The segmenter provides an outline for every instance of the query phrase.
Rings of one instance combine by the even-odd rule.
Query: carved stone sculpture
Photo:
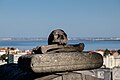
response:
[[[0,80],[84,80],[101,80],[103,79],[94,78],[91,76],[86,76],[86,78],[80,76],[80,73],[74,73],[74,71],[81,70],[89,70],[99,68],[101,67],[103,63],[103,59],[101,55],[97,53],[85,52],[83,51],[85,46],[84,43],[74,44],[67,44],[67,39],[68,41],[67,35],[64,31],[60,29],[56,29],[51,32],[48,38],[48,45],[44,46],[39,46],[33,49],[32,54],[26,55],[21,56],[18,61],[18,64],[8,64],[1,66],[0,67]],[[82,73],[81,74],[82,76]]]
[[[62,45],[66,44],[67,40],[68,40],[67,35],[64,31],[60,29],[55,29],[57,30],[53,30],[50,34],[48,38],[48,45],[54,44],[58,44],[61,45],[62,43]]]
[[[50,53],[54,53],[67,52],[82,52],[83,51],[85,46],[84,43],[74,44],[67,44],[67,39],[68,41],[67,35],[64,31],[60,29],[55,29],[57,30],[53,30],[50,34],[48,38],[48,45],[46,46],[39,46],[33,49],[33,53],[36,54]]]
[[[40,46],[33,49],[33,51],[34,55],[26,55],[19,58],[18,63],[22,69],[23,68],[26,69],[31,70],[37,73],[43,73],[50,72],[48,73],[57,72],[71,71],[75,70],[90,69],[92,69],[97,68],[101,66],[103,61],[101,55],[96,53],[91,53],[83,52],[85,46],[84,43],[74,44],[67,44],[67,37],[66,33],[63,30],[59,29],[55,29],[57,30],[53,30],[49,36],[48,40],[48,44],[50,44],[45,46]],[[28,64],[27,66],[25,65]]]

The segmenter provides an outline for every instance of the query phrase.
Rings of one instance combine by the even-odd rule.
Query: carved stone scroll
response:
[[[101,55],[97,53],[90,53],[82,52],[82,54],[79,52],[71,52],[67,53],[63,52],[65,53],[60,52],[62,53],[58,53],[44,54],[39,54],[29,55],[21,56],[18,61],[19,66],[24,69],[26,70],[28,70],[26,69],[31,70],[36,73],[47,73],[62,72],[69,71],[80,70],[84,70],[95,69],[101,67],[103,63],[103,59]]]
[[[42,46],[34,48],[33,51],[35,54],[39,54],[50,53],[54,53],[67,52],[82,52],[84,49],[84,44],[82,43],[78,44],[74,44],[60,45],[54,44],[52,45]]]

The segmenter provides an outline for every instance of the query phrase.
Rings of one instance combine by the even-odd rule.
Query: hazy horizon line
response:
[[[120,40],[120,37],[68,37],[68,40]],[[0,40],[47,40],[49,38],[45,37],[0,37]]]

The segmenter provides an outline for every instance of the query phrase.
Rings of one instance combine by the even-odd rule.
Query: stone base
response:
[[[45,54],[41,54],[27,55],[21,56],[18,61],[18,66],[19,64],[20,68],[27,70],[30,70],[36,73],[49,73],[62,72],[69,71],[84,70],[95,69],[101,67],[103,63],[103,59],[101,55],[97,53],[90,53],[80,52],[82,53],[78,52],[70,52],[68,53],[57,53]]]
[[[36,73],[29,71],[27,71],[20,69],[18,65],[16,64],[6,64],[1,66],[0,67],[0,80],[104,80],[102,79],[101,79],[87,75],[85,75],[81,73],[74,72],[70,72],[56,73],[44,73],[46,74],[42,73]]]

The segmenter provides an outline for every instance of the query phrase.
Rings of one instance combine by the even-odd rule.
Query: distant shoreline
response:
[[[68,40],[79,40],[82,41],[82,40],[86,41],[84,40],[89,41],[120,41],[120,38],[116,37],[117,38],[100,38],[102,37],[98,38],[100,37],[94,38],[82,38],[76,37],[74,38],[68,38]],[[0,38],[0,41],[36,41],[43,40],[47,40],[47,38]]]

